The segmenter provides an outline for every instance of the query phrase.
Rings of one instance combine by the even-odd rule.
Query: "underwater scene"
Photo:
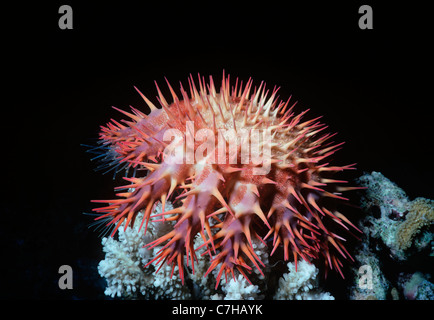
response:
[[[338,3],[203,3],[127,3],[65,3],[9,5],[11,31],[4,38],[8,103],[4,102],[3,151],[5,182],[0,229],[3,256],[0,300],[37,301],[34,308],[48,309],[40,300],[63,302],[66,310],[81,310],[72,300],[92,301],[102,310],[146,307],[160,309],[163,315],[197,317],[232,315],[268,316],[299,309],[323,316],[321,310],[335,311],[345,304],[369,315],[362,301],[396,311],[426,306],[434,299],[434,186],[431,84],[427,76],[431,58],[427,10],[414,4]]]

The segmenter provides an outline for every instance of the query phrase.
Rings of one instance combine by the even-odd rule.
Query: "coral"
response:
[[[402,189],[378,172],[373,172],[370,174],[365,174],[359,178],[359,182],[362,186],[367,188],[366,192],[362,201],[362,207],[369,213],[374,207],[379,208],[381,216],[375,218],[373,214],[368,215],[362,229],[365,234],[374,238],[381,238],[384,244],[389,247],[393,256],[399,260],[405,260],[409,249],[412,245],[416,245],[418,250],[425,248],[432,242],[432,232],[420,232],[426,227],[432,224],[434,220],[434,201],[422,198],[417,198],[411,202]],[[419,233],[421,236],[416,238]]]
[[[384,208],[390,213],[393,211],[397,212],[401,217],[406,210],[409,200],[405,192],[394,183],[385,177],[379,172],[373,171],[371,174],[366,173],[358,179],[360,184],[366,187],[364,194],[363,206],[368,209],[373,206]]]
[[[129,297],[127,296],[136,297],[141,292],[145,292],[145,283],[152,281],[152,276],[143,272],[143,263],[150,258],[145,255],[149,252],[141,249],[146,243],[145,236],[137,232],[132,232],[129,226],[126,230],[120,230],[118,241],[111,237],[102,239],[103,250],[106,254],[105,259],[100,262],[98,266],[98,271],[100,275],[106,279],[107,283],[105,294],[112,297]],[[138,219],[143,218],[139,213]]]
[[[399,293],[397,288],[393,287],[391,290],[392,301],[393,300],[399,300]]]
[[[195,273],[188,273],[187,277],[193,281],[190,288],[182,285],[179,277],[173,275],[170,266],[164,265],[159,272],[154,275],[153,271],[158,267],[154,264],[148,268],[144,268],[154,254],[162,248],[156,247],[148,251],[144,246],[166,232],[167,225],[163,223],[154,223],[150,226],[146,235],[138,231],[143,218],[143,212],[138,212],[137,223],[134,227],[120,228],[118,232],[118,239],[107,237],[102,238],[103,250],[106,254],[105,259],[99,263],[98,270],[100,275],[107,280],[106,296],[128,299],[148,298],[157,299],[189,299],[193,297],[204,299],[244,300],[261,299],[265,298],[258,286],[249,284],[245,278],[240,275],[236,281],[231,278],[222,280],[222,292],[216,293],[214,289],[215,284],[208,277],[204,277],[208,267],[209,259],[207,255],[199,256],[196,264]],[[265,244],[255,239],[252,245],[256,253],[264,262],[268,262],[268,255]],[[154,207],[153,214],[158,215],[161,211],[161,202]],[[194,241],[198,247],[204,243],[200,237]],[[174,209],[169,201],[165,203],[167,209]],[[263,277],[259,273],[257,277]]]
[[[249,284],[245,278],[239,275],[237,280],[231,279],[227,282],[223,280],[222,289],[225,294],[224,298],[223,295],[218,293],[212,296],[211,295],[211,299],[216,300],[255,300],[264,298],[260,293],[259,287],[256,285]]]
[[[390,284],[383,273],[381,263],[376,255],[365,245],[364,246],[355,257],[357,270],[354,281],[356,285],[351,288],[350,300],[385,300],[387,296]],[[361,277],[366,276],[366,281]]]
[[[421,198],[417,198],[409,204],[409,212],[406,216],[406,220],[399,225],[396,232],[396,239],[397,245],[399,249],[404,250],[408,249],[411,246],[413,237],[425,226],[428,226],[434,222],[434,201]]]
[[[250,78],[244,86],[237,81],[232,88],[228,77],[223,74],[220,92],[216,91],[212,77],[207,85],[199,75],[199,91],[191,76],[189,80],[190,97],[181,85],[181,100],[167,81],[174,102],[168,103],[157,85],[159,109],[137,89],[151,111],[146,114],[132,107],[130,112],[114,108],[129,117],[120,121],[113,120],[101,128],[100,145],[90,150],[102,160],[102,168],[117,171],[133,169],[133,176],[123,178],[131,184],[115,188],[128,191],[117,193],[118,199],[93,201],[107,204],[93,210],[101,215],[96,219],[112,227],[112,237],[119,229],[136,228],[139,211],[144,215],[138,230],[145,233],[157,218],[169,226],[168,230],[158,238],[144,245],[156,254],[146,265],[178,272],[183,284],[188,271],[203,273],[204,265],[200,265],[201,271],[197,271],[197,250],[208,256],[208,267],[204,275],[215,274],[217,288],[223,275],[237,279],[239,273],[251,284],[250,278],[257,273],[263,276],[267,266],[258,255],[253,244],[255,240],[267,241],[270,255],[277,253],[286,261],[293,260],[297,270],[297,261],[319,260],[329,269],[335,270],[342,275],[342,259],[352,258],[344,245],[345,239],[340,233],[352,227],[358,230],[336,207],[336,202],[348,200],[342,196],[342,192],[359,188],[342,186],[346,181],[334,179],[335,172],[354,169],[354,165],[335,166],[330,164],[330,157],[343,145],[330,140],[335,134],[322,133],[328,127],[319,122],[318,118],[301,121],[307,110],[297,114],[293,111],[296,103],[278,101],[276,97],[279,89],[267,90],[263,82],[255,89]],[[162,213],[152,214],[153,205],[162,202]],[[165,206],[169,198],[176,208],[168,210]],[[202,238],[202,244],[197,248],[196,238]],[[201,281],[199,287],[205,287],[205,283]]]
[[[193,282],[193,296],[206,300],[210,299],[211,295],[215,293],[215,283],[213,282],[211,277],[205,277],[210,261],[210,256],[207,254],[203,255],[198,255],[197,260],[195,266],[195,272],[188,274],[190,278]],[[197,237],[194,241],[194,245],[196,248],[204,246],[204,242],[201,237]]]
[[[255,274],[249,276],[253,283],[257,283],[257,286],[250,283],[243,277],[239,274],[237,279],[230,278],[228,279],[222,279],[222,288],[223,294],[217,293],[209,298],[216,300],[252,300],[265,298],[264,294],[268,287],[268,283],[269,273],[271,272],[271,268],[267,267],[261,272],[255,269]],[[258,240],[252,240],[252,246],[255,253],[264,264],[268,265],[268,261],[269,257],[266,245],[262,242]]]
[[[289,272],[284,274],[282,278],[279,279],[279,284],[278,289],[274,297],[277,300],[334,300],[334,297],[329,294],[318,289],[318,279],[317,281],[318,270],[314,265],[302,260],[298,265],[297,272],[295,264],[291,262],[287,264]]]
[[[402,282],[404,297],[409,300],[434,300],[434,284],[428,280],[429,276],[423,274],[419,272],[415,272],[408,280],[400,281]]]
[[[364,233],[363,238],[358,247],[358,254],[355,255],[354,284],[351,289],[350,299],[374,299],[382,300],[390,298],[396,300],[401,298],[410,299],[433,299],[432,283],[428,281],[430,275],[425,275],[419,270],[429,270],[428,264],[433,252],[433,240],[432,225],[434,213],[434,201],[422,198],[417,198],[411,201],[402,189],[378,172],[373,172],[370,174],[366,173],[358,179],[360,185],[367,188],[363,193],[361,206],[367,215],[359,223]],[[370,282],[370,286],[365,286],[364,279]],[[360,273],[361,269],[369,271]]]
[[[391,181],[378,172],[373,172],[370,174],[365,174],[358,179],[359,184],[366,188],[362,201],[362,208],[369,213],[374,208],[378,208],[381,214],[378,218],[371,215],[366,216],[367,221],[362,228],[363,234],[377,238],[381,238],[386,245],[391,248],[395,248],[395,236],[399,221],[395,220],[396,217],[403,217],[408,207],[409,200],[404,191]]]
[[[183,284],[180,278],[176,276],[173,276],[174,272],[178,271],[176,266],[174,271],[169,265],[163,265],[158,272],[153,275],[153,279],[152,286],[148,287],[147,290],[153,292],[153,299],[168,299],[181,300],[190,299],[191,295],[189,289],[185,286]],[[156,247],[157,252],[163,248]],[[154,265],[155,271],[158,267]],[[144,293],[142,290],[142,294]]]
[[[118,240],[111,237],[104,237],[102,240],[103,250],[106,254],[105,259],[100,262],[98,266],[98,271],[100,275],[106,279],[107,283],[105,294],[112,297],[133,298],[137,298],[141,297],[159,299],[159,298],[170,299],[187,299],[191,297],[187,288],[182,285],[179,277],[171,276],[171,268],[167,266],[163,267],[158,273],[154,275],[155,265],[145,270],[144,266],[150,261],[153,256],[153,250],[159,251],[159,247],[149,251],[144,246],[152,239],[165,232],[167,226],[162,223],[154,223],[145,235],[139,231],[139,224],[133,227],[121,228],[118,233]],[[155,214],[161,213],[161,204],[158,204],[154,210]],[[143,213],[139,212],[136,219],[141,222],[143,218]],[[165,204],[169,209],[173,208],[169,201]]]
[[[143,213],[139,212],[137,219],[138,224],[134,227],[120,228],[118,234],[118,239],[107,237],[102,239],[103,249],[106,254],[105,259],[100,262],[98,269],[100,274],[107,282],[106,295],[125,299],[187,299],[242,300],[265,299],[266,290],[276,290],[275,299],[290,299],[329,300],[334,298],[328,293],[322,292],[318,287],[318,269],[313,265],[303,260],[298,263],[297,270],[295,272],[295,263],[288,263],[289,272],[283,275],[277,288],[268,288],[268,276],[271,268],[264,269],[265,278],[260,272],[249,277],[256,280],[261,279],[266,281],[266,286],[262,281],[257,285],[250,284],[242,275],[238,275],[237,279],[225,278],[221,279],[221,290],[215,291],[216,282],[210,277],[204,277],[208,267],[209,255],[199,255],[197,260],[195,273],[187,272],[185,275],[190,286],[183,286],[179,277],[172,273],[172,269],[167,265],[163,265],[158,273],[152,274],[159,267],[155,264],[151,264],[149,268],[144,267],[160,247],[149,250],[144,248],[145,244],[165,233],[167,226],[163,223],[154,223],[150,226],[146,235],[139,231],[139,226],[143,218]],[[255,249],[255,254],[260,257],[263,261],[268,262],[268,255],[266,246],[259,240],[255,240],[252,245]],[[158,215],[161,211],[161,202],[153,210],[153,214]],[[204,242],[199,236],[194,242],[199,246]],[[169,209],[173,208],[169,201],[165,204]]]

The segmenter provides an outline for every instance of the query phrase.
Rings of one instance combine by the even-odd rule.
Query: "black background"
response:
[[[244,80],[252,77],[257,86],[263,79],[269,87],[281,86],[280,95],[285,101],[291,93],[299,102],[296,112],[310,107],[309,118],[322,115],[331,132],[338,132],[337,140],[347,142],[336,156],[336,164],[358,163],[354,178],[364,172],[379,171],[403,188],[412,199],[418,196],[434,198],[432,159],[432,51],[429,47],[432,36],[426,7],[415,2],[382,4],[370,1],[345,3],[311,2],[296,5],[291,2],[218,2],[134,3],[126,1],[90,3],[71,1],[67,3],[73,8],[73,30],[60,30],[58,25],[60,1],[47,4],[19,4],[2,8],[4,103],[2,110],[3,171],[6,191],[2,192],[0,240],[4,246],[0,298],[63,299],[102,299],[104,282],[97,276],[96,265],[103,257],[97,234],[87,229],[90,219],[81,213],[92,211],[91,199],[112,198],[114,183],[111,176],[93,172],[94,165],[80,143],[92,144],[98,136],[99,126],[121,116],[110,106],[128,109],[129,105],[147,110],[133,86],[137,87],[157,105],[154,79],[167,95],[164,76],[177,88],[180,80],[186,88],[189,74],[213,75],[216,83],[220,83],[223,71]],[[74,289],[63,291],[57,287],[58,269],[61,264],[72,265],[74,272]],[[363,4],[370,4],[374,12],[374,30],[360,30],[358,8]]]

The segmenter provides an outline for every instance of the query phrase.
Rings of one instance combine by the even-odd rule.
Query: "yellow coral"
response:
[[[397,229],[396,236],[396,242],[400,250],[408,249],[412,243],[412,238],[419,232],[421,228],[432,223],[434,220],[434,201],[429,199],[421,198],[417,198],[410,203],[409,213],[408,213],[405,221],[401,223]]]

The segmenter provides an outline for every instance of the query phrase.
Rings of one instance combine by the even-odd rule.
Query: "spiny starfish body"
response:
[[[93,201],[108,204],[94,210],[101,215],[96,219],[109,220],[108,225],[114,225],[112,236],[125,220],[125,227],[134,222],[139,210],[144,211],[144,233],[149,222],[158,218],[164,221],[174,221],[173,230],[147,245],[150,249],[161,245],[162,248],[148,265],[155,262],[179,267],[180,278],[184,280],[185,267],[190,267],[194,273],[197,249],[203,249],[211,258],[207,275],[217,267],[216,288],[223,274],[235,276],[236,270],[246,277],[255,266],[262,274],[263,264],[255,253],[252,243],[253,238],[268,242],[271,256],[282,246],[284,260],[301,258],[310,261],[321,258],[328,268],[334,269],[342,274],[340,257],[352,259],[342,243],[346,240],[326,227],[332,222],[348,229],[347,224],[357,229],[342,213],[333,209],[333,201],[347,200],[340,193],[354,188],[340,186],[347,181],[331,179],[333,174],[343,170],[354,169],[354,165],[330,166],[327,159],[343,144],[329,141],[335,134],[322,133],[327,127],[316,119],[301,121],[307,110],[296,115],[290,98],[285,102],[276,100],[278,89],[266,90],[264,82],[253,88],[251,79],[244,85],[237,82],[230,88],[230,79],[223,74],[220,92],[216,91],[212,76],[208,85],[199,75],[199,89],[195,84],[193,78],[189,78],[189,95],[181,85],[179,98],[167,81],[173,101],[169,104],[157,85],[159,108],[137,90],[151,110],[148,115],[132,107],[130,112],[117,109],[129,118],[120,122],[113,120],[101,129],[100,140],[106,150],[105,161],[117,168],[135,168],[135,177],[124,177],[130,184],[115,188],[128,190],[117,194],[118,199]],[[162,214],[151,216],[154,205],[160,201],[163,207]],[[178,206],[166,212],[164,206],[168,198]],[[203,245],[199,248],[193,247],[196,236],[202,237]],[[143,171],[148,173],[140,176]]]

